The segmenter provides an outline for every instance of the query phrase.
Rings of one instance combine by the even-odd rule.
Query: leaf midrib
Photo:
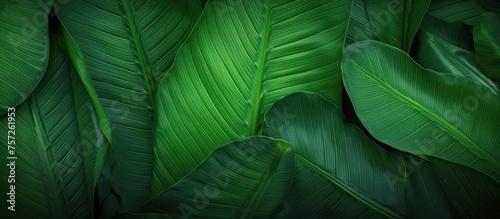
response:
[[[322,169],[301,156],[295,153],[295,158],[306,166],[311,170],[316,173],[336,187],[340,189],[356,200],[362,203],[369,208],[373,210],[390,218],[404,218],[397,213],[387,208],[353,188],[349,185],[343,182],[339,179],[333,176]]]
[[[259,121],[262,101],[262,88],[264,75],[267,61],[268,53],[268,49],[270,37],[272,16],[272,0],[266,0],[266,14],[261,46],[259,49],[259,55],[257,59],[257,68],[256,75],[254,79],[252,88],[250,96],[250,109],[247,115],[247,119],[249,128],[248,129],[246,135],[248,137],[256,134],[257,130],[257,126]]]
[[[279,154],[274,160],[265,174],[262,179],[262,182],[257,189],[253,196],[250,197],[249,204],[241,208],[243,211],[236,218],[252,218],[261,200],[264,193],[268,188],[271,183],[271,180],[275,174],[278,169],[280,163],[281,163],[284,153],[288,152],[291,149],[281,145],[286,143],[280,142],[276,142],[276,146],[279,150]]]
[[[376,83],[380,85],[384,89],[401,101],[408,103],[409,106],[422,114],[427,118],[434,122],[456,140],[469,149],[472,153],[478,157],[478,159],[482,159],[489,163],[496,175],[500,174],[500,163],[493,158],[490,154],[485,151],[478,145],[474,141],[470,139],[462,132],[447,121],[433,112],[428,110],[423,106],[419,103],[404,95],[398,91],[389,84],[373,76],[367,71],[358,64],[353,61],[351,63],[361,72]]]
[[[42,119],[36,99],[33,95],[30,95],[29,100],[29,105],[34,124],[34,131],[36,134],[37,141],[34,145],[39,157],[41,161],[39,170],[42,170],[41,176],[48,182],[44,183],[48,193],[47,198],[47,208],[52,218],[65,218],[69,216],[67,211],[65,199],[61,188],[64,187],[58,178],[55,163],[52,154],[50,154],[50,150],[51,144],[48,138],[48,133],[43,124]]]
[[[155,101],[155,96],[154,87],[155,81],[151,73],[149,60],[146,51],[142,42],[141,35],[136,23],[133,8],[132,10],[132,5],[129,0],[122,0],[121,5],[122,9],[125,14],[126,23],[125,24],[128,28],[130,32],[131,38],[132,43],[133,41],[135,53],[134,54],[138,59],[142,76],[144,81],[144,85],[149,98],[148,98],[152,106],[150,110],[154,111]]]

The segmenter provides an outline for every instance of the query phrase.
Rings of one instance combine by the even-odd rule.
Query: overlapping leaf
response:
[[[10,146],[15,147],[15,160],[2,159],[2,165],[6,167],[6,163],[15,162],[15,193],[15,212],[8,211],[5,200],[2,205],[1,216],[8,218],[93,218],[92,208],[94,189],[102,167],[107,148],[107,142],[100,131],[95,111],[91,101],[68,58],[64,53],[62,47],[62,33],[54,30],[51,42],[49,66],[43,79],[29,98],[15,109],[15,127],[8,140],[8,131],[6,125],[0,126],[1,150],[6,151],[13,148],[7,146],[7,140],[11,141]],[[7,179],[8,171],[1,170],[0,174],[2,178]],[[10,188],[5,179],[0,182],[3,188]],[[0,119],[2,124],[8,124],[7,115]]]
[[[457,217],[466,218],[494,218],[500,215],[500,210],[498,207],[500,204],[500,184],[489,177],[471,168],[461,165],[449,162],[436,158],[431,158],[432,167],[438,175],[441,182],[450,202],[455,208],[458,214]]]
[[[429,165],[421,161],[415,164],[418,159],[409,159],[407,155],[397,152],[387,152],[374,143],[357,127],[346,122],[341,110],[318,95],[309,93],[297,93],[288,96],[276,102],[266,115],[264,126],[264,132],[275,138],[280,138],[290,142],[294,149],[296,160],[296,171],[290,195],[284,202],[285,208],[281,213],[283,217],[293,216],[299,218],[358,218],[362,217],[377,218],[385,217],[398,218],[414,217],[425,212],[431,215],[441,217],[450,217],[451,210],[435,175]],[[420,193],[425,189],[434,193]],[[420,181],[427,181],[421,186]]]
[[[347,50],[343,62],[344,84],[353,102],[356,113],[373,136],[383,142],[401,150],[413,153],[434,156],[453,162],[463,164],[486,174],[498,181],[500,180],[500,149],[500,130],[498,126],[500,122],[500,97],[498,93],[476,83],[472,83],[469,78],[455,74],[443,73],[424,69],[418,65],[408,56],[398,49],[373,41],[352,44]]]
[[[0,103],[0,116],[7,112],[7,108],[16,106],[26,99],[40,81],[47,67],[49,51],[48,26],[47,15],[51,8],[50,1],[45,0],[37,1],[22,0],[10,1],[0,1],[0,43],[0,92],[1,96]]]
[[[480,5],[478,0],[433,0],[430,5],[428,9],[427,14],[431,15],[444,20],[451,23],[457,23],[462,22],[466,24],[473,25],[481,14],[487,10]]]
[[[479,217],[486,218],[493,218],[500,215],[500,210],[498,207],[500,203],[500,185],[489,177],[471,168],[458,164],[447,162],[437,158],[431,158],[432,167],[436,172],[451,203],[457,210],[458,216],[465,218],[475,218]]]
[[[155,101],[157,83],[172,65],[174,56],[182,42],[186,39],[199,16],[201,12],[201,3],[197,1],[156,0],[148,1],[133,1],[129,0],[115,1],[103,1],[84,0],[80,1],[69,1],[58,5],[57,16],[74,39],[81,52],[99,99],[109,120],[113,142],[113,153],[116,161],[112,173],[113,186],[121,198],[125,210],[133,211],[148,198],[149,184],[153,159],[152,134],[154,111],[156,107]],[[92,90],[89,81],[90,77],[82,77],[87,89]],[[80,55],[72,53],[72,58]],[[106,130],[106,124],[101,125]],[[94,101],[95,95],[91,93]]]
[[[484,73],[484,74],[500,83],[500,29],[498,25],[500,21],[500,14],[492,12],[488,12],[483,14],[479,17],[478,21],[474,28],[474,43],[476,50],[476,60],[479,67]]]
[[[293,176],[295,160],[293,151],[289,143],[264,137],[252,137],[243,141],[233,142],[214,150],[199,166],[173,186],[159,194],[139,209],[138,213],[150,213],[167,214],[175,218],[270,218],[280,206],[283,198],[289,191]]]
[[[425,32],[420,32],[417,37],[419,43],[416,49],[416,61],[423,67],[437,71],[467,78],[474,84],[483,87],[493,93],[499,93],[497,86],[478,69],[475,59],[475,54],[472,52],[451,44],[440,38],[432,34]]]
[[[465,49],[469,51],[474,52],[474,45],[473,40],[472,27],[463,23],[450,23],[438,18],[429,15],[425,15],[419,29],[422,31],[430,33],[451,44],[458,47]]]
[[[415,35],[419,28],[420,24],[431,1],[427,0],[411,1],[413,0],[385,0],[381,1],[365,1],[366,8],[371,26],[375,34],[380,41],[401,49],[407,52],[409,51]]]
[[[495,11],[499,13],[500,13],[500,1],[496,0],[478,0],[479,4],[489,10]]]
[[[350,10],[352,4],[351,0],[329,1],[325,0],[313,1],[298,0],[294,1],[275,0],[247,1],[226,0],[207,3],[205,10],[189,39],[180,49],[173,68],[159,86],[155,134],[155,161],[152,182],[152,193],[155,194],[172,185],[191,171],[215,148],[221,145],[257,134],[265,112],[275,100],[285,95],[299,91],[312,91],[320,93],[332,101],[340,103],[341,92],[340,75],[340,63]]]
[[[365,4],[365,0],[354,0],[351,14],[349,23],[348,32],[346,38],[346,44],[351,44],[358,41],[367,40],[375,40],[376,36],[370,24]]]

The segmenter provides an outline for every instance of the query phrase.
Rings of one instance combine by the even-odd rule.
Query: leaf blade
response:
[[[205,218],[209,217],[228,218],[235,218],[270,217],[281,204],[281,200],[288,192],[293,174],[294,160],[293,151],[288,143],[266,137],[258,136],[241,141],[233,142],[216,149],[195,169],[189,174],[174,185],[159,194],[142,206],[138,213],[148,213],[167,214],[176,218],[184,217]]]
[[[494,24],[500,22],[500,16],[498,13],[490,12],[486,12],[479,17],[477,22],[474,28],[474,43],[476,50],[476,61],[479,67],[484,73],[487,76],[499,83],[500,81],[500,32]]]
[[[163,121],[156,124],[155,133],[155,152],[157,156],[154,166],[151,193],[155,194],[172,185],[199,164],[214,148],[229,142],[257,134],[264,113],[274,100],[294,91],[309,90],[320,92],[333,101],[340,102],[341,88],[339,83],[340,69],[339,62],[342,52],[342,46],[347,29],[348,11],[344,9],[352,7],[350,1],[317,1],[304,7],[301,1],[279,1],[266,0],[258,2],[220,1],[209,2],[190,38],[180,49],[174,67],[161,83],[158,94],[159,103],[155,121]],[[334,41],[327,44],[325,40],[333,37]],[[217,27],[217,31],[211,31],[210,27]],[[175,165],[182,162],[183,166]],[[172,166],[176,168],[167,169]]]
[[[47,16],[51,6],[48,1],[35,2],[23,0],[21,1],[5,1],[0,4],[0,19],[2,22],[0,25],[0,35],[5,36],[0,39],[0,70],[0,93],[2,93],[2,98],[0,101],[0,115],[4,115],[9,107],[14,107],[23,102],[36,87],[41,80],[48,63],[49,48],[48,23]],[[41,18],[41,22],[37,19]]]
[[[296,156],[296,173],[289,198],[284,201],[285,209],[280,215],[284,217],[291,215],[302,217],[380,217],[401,218],[412,217],[421,211],[431,212],[442,217],[449,217],[450,211],[447,201],[442,193],[439,183],[431,183],[427,186],[435,191],[431,198],[427,197],[421,199],[408,195],[418,193],[420,185],[411,184],[407,182],[417,182],[425,176],[427,180],[431,179],[438,182],[435,174],[426,163],[398,152],[388,152],[381,148],[373,142],[357,127],[345,121],[345,117],[339,108],[327,101],[317,94],[309,93],[295,93],[277,101],[267,113],[264,128],[265,133],[276,138],[281,138],[292,143]],[[428,201],[433,201],[439,205],[438,209],[433,209],[434,205],[427,205]],[[424,204],[419,203],[425,200]]]
[[[145,201],[149,198],[149,187],[153,158],[152,140],[157,84],[172,65],[175,53],[187,37],[201,13],[201,5],[199,1],[188,1],[182,2],[173,0],[135,1],[126,0],[118,1],[84,1],[71,1],[64,4],[59,4],[59,9],[56,13],[61,22],[75,41],[82,53],[82,57],[77,56],[79,51],[75,50],[74,57],[83,59],[86,64],[86,71],[83,67],[79,73],[85,83],[88,90],[93,91],[89,77],[84,75],[87,70],[90,74],[98,99],[92,94],[94,103],[100,102],[108,119],[112,137],[105,131],[107,139],[113,139],[112,147],[115,163],[111,172],[112,184],[115,190],[121,197],[122,203],[126,211],[133,212]],[[108,130],[106,120],[101,119],[103,129]],[[104,114],[99,109],[100,117],[104,118]],[[72,41],[68,39],[69,46]]]
[[[500,166],[498,160],[500,155],[496,149],[500,140],[498,130],[494,126],[500,121],[500,117],[494,113],[500,109],[499,100],[500,96],[495,92],[473,83],[465,77],[422,69],[409,57],[396,48],[382,45],[376,42],[363,42],[347,49],[345,62],[343,63],[344,75],[344,83],[350,96],[353,100],[354,107],[362,122],[375,137],[385,143],[404,151],[412,153],[434,156],[454,162],[463,164],[485,173],[499,181]],[[396,124],[388,127],[382,126],[381,120],[388,124]],[[470,127],[482,127],[480,132]],[[470,98],[474,105],[467,105]],[[369,59],[375,55],[377,61]],[[371,56],[365,50],[375,53]],[[454,109],[457,114],[450,114]],[[460,93],[452,92],[459,89]]]

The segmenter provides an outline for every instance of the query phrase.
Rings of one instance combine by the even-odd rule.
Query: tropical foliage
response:
[[[494,218],[500,216],[500,30],[500,4],[492,0],[333,0],[151,0],[147,1],[43,0],[0,0],[0,55],[0,147],[2,151],[0,188],[7,193],[0,210],[1,218]]]

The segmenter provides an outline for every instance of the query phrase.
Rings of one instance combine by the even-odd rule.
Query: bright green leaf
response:
[[[362,122],[373,136],[379,140],[400,150],[416,154],[421,154],[438,157],[449,161],[465,165],[487,174],[495,180],[500,181],[500,130],[498,126],[500,122],[500,96],[497,91],[493,91],[475,83],[471,83],[469,78],[455,74],[443,73],[424,69],[415,63],[409,56],[399,49],[374,41],[368,41],[351,45],[347,48],[343,62],[343,78],[346,89],[353,103],[356,112]]]
[[[180,49],[173,68],[161,83],[158,92],[158,103],[155,132],[155,158],[151,192],[155,194],[172,185],[191,171],[215,148],[221,145],[257,134],[265,112],[273,102],[285,95],[299,91],[314,91],[339,104],[341,96],[340,65],[350,10],[352,4],[350,0],[331,1],[327,0],[309,1],[264,0],[258,1],[241,1],[226,0],[208,2],[205,10],[189,39]]]

